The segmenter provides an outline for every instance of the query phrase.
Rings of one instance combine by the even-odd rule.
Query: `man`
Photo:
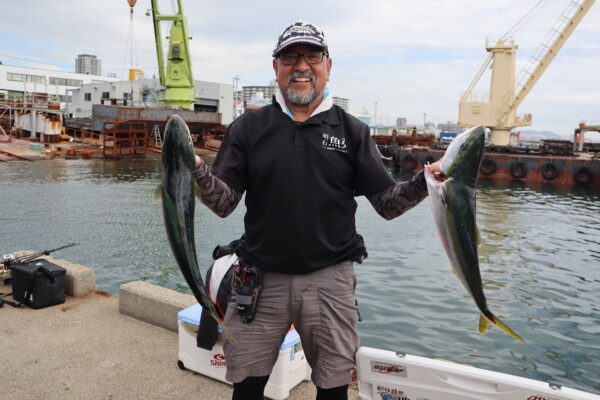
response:
[[[243,322],[237,312],[235,289],[224,320],[238,343],[224,343],[228,379],[234,385],[233,400],[263,399],[263,391],[279,353],[279,348],[292,323],[299,333],[317,391],[317,399],[346,399],[359,341],[357,330],[357,304],[354,291],[356,283],[353,262],[362,262],[367,255],[363,241],[355,227],[356,196],[365,195],[380,214],[387,219],[395,218],[420,202],[428,194],[422,171],[408,182],[396,183],[385,169],[366,125],[334,105],[326,84],[330,76],[332,61],[323,31],[308,23],[298,22],[286,28],[280,36],[273,52],[273,66],[280,91],[273,97],[273,104],[243,115],[233,122],[224,138],[211,172],[198,156],[196,176],[204,204],[223,218],[231,213],[245,192],[246,213],[244,221],[245,240],[237,253],[244,264],[261,268],[263,285],[253,322]],[[429,167],[439,172],[439,162]]]

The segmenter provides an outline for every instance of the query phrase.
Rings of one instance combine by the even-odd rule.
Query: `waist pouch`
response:
[[[34,309],[42,308],[57,304],[64,303],[65,279],[66,269],[63,268],[43,259],[39,259],[23,264],[15,264],[11,266],[12,272],[12,284],[13,298],[17,301],[26,305]]]
[[[216,246],[212,256],[215,261],[207,271],[205,280],[210,297],[220,319],[223,320],[225,315],[232,290],[233,275],[239,261],[235,252],[243,240],[243,236],[242,239],[233,241],[227,245]],[[199,325],[197,333],[197,346],[211,351],[217,339],[218,331],[218,323],[211,317],[209,313],[203,312],[200,317]]]

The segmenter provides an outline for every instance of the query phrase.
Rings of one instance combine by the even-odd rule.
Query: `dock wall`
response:
[[[182,293],[142,281],[133,281],[120,286],[119,301],[119,311],[120,313],[174,332],[178,332],[178,312],[197,303],[194,296]]]
[[[133,281],[121,285],[119,293],[119,313],[168,330],[177,333],[178,329],[178,312],[197,303],[194,296],[142,281]],[[94,269],[85,266],[49,256],[42,256],[48,261],[66,269],[65,280],[65,294],[74,297],[84,296],[96,292],[96,283]],[[29,250],[24,250],[11,253],[18,257],[35,253]]]
[[[85,266],[49,256],[44,256],[39,257],[66,269],[65,280],[65,294],[70,296],[77,297],[84,296],[95,291],[96,287],[95,274],[93,269]],[[18,257],[35,253],[34,251],[26,250],[11,253]]]

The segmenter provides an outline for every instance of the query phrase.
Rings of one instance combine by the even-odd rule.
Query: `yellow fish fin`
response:
[[[490,324],[488,320],[482,314],[480,315],[479,326],[479,331],[481,335],[485,334]]]
[[[491,321],[483,315],[480,316],[479,327],[480,334],[484,334],[491,323],[495,325],[500,328],[512,337],[520,342],[525,343],[525,342],[521,337],[494,315],[490,313]]]
[[[162,198],[162,185],[158,185],[158,186],[155,191],[153,199],[153,202],[157,202],[161,200]]]
[[[202,198],[199,187],[196,181],[194,179],[194,193],[196,198],[200,201],[202,201]]]
[[[450,269],[453,275],[458,278],[460,279],[460,278],[456,270],[452,265],[450,268]]]

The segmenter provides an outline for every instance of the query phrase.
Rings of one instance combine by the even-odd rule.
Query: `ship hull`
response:
[[[600,187],[600,159],[592,157],[592,153],[584,156],[567,156],[555,155],[551,156],[507,153],[500,153],[492,151],[486,151],[483,156],[478,179],[488,179],[502,181],[518,180],[528,182],[546,183]],[[380,150],[383,155],[392,157],[394,165],[406,171],[419,172],[427,162],[433,162],[438,160],[443,156],[445,149],[421,148],[393,148],[389,146],[380,146]]]

